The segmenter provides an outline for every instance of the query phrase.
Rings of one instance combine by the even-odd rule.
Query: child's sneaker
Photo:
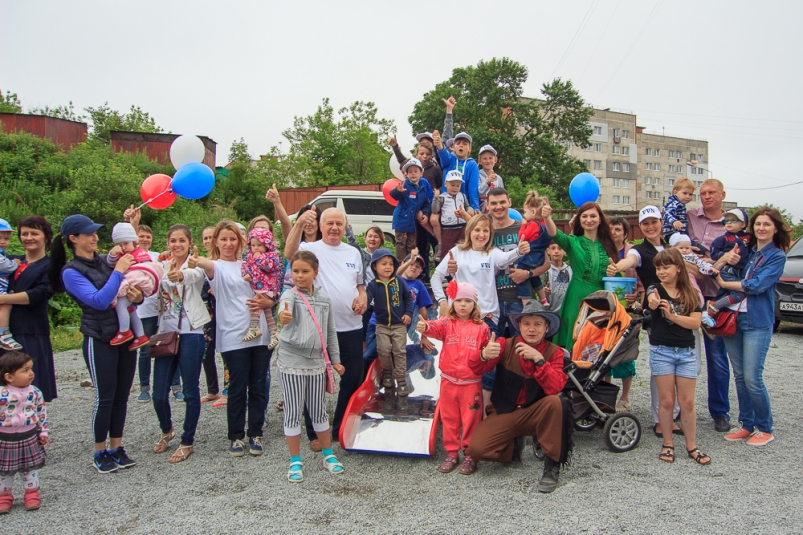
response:
[[[232,441],[228,450],[229,454],[235,457],[239,457],[244,455],[244,444],[241,439],[237,439]]]
[[[268,349],[272,349],[276,348],[279,342],[279,332],[277,331],[273,333],[272,333],[270,342],[268,345]]]
[[[702,322],[705,327],[712,328],[716,326],[716,322],[709,314],[707,310],[702,313]]]
[[[109,451],[109,455],[114,463],[121,468],[125,469],[130,468],[136,465],[136,462],[128,456],[123,446],[119,446],[118,448],[112,451]]]
[[[119,331],[115,336],[110,342],[110,345],[115,346],[121,345],[133,339],[134,337],[133,333],[130,329],[126,331]]]
[[[251,341],[263,335],[261,331],[258,327],[251,327],[241,341],[247,342]]]
[[[38,488],[36,489],[29,489],[25,491],[24,496],[24,507],[26,511],[36,510],[40,508],[41,504],[41,498],[40,493]]]
[[[0,514],[5,514],[9,513],[12,507],[14,499],[10,489],[0,494]]]
[[[120,468],[112,459],[106,450],[94,453],[93,465],[99,473],[104,474],[115,472]]]
[[[129,348],[129,351],[132,351],[149,344],[149,336],[143,335],[138,337],[134,338]]]
[[[262,455],[264,450],[262,443],[261,444],[262,437],[249,437],[249,453],[255,456]]]
[[[0,336],[0,347],[5,350],[10,351],[21,350],[22,346],[14,339],[10,331],[7,331]]]

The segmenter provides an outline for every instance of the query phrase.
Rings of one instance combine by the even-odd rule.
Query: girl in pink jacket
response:
[[[441,384],[438,402],[440,418],[443,426],[443,443],[448,455],[438,468],[445,473],[453,471],[459,463],[459,449],[466,450],[472,435],[482,418],[481,375],[476,375],[467,365],[472,356],[478,355],[490,340],[490,329],[483,321],[477,303],[478,299],[475,287],[468,283],[458,283],[452,280],[445,291],[452,301],[447,317],[432,321],[420,321],[416,328],[421,334],[443,341],[442,351],[439,357],[439,368],[441,372]],[[459,469],[460,474],[471,475],[476,469],[478,463],[466,455]]]

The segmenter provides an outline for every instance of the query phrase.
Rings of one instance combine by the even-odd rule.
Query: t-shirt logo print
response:
[[[352,263],[345,263],[346,267],[350,269],[356,269],[356,265]]]

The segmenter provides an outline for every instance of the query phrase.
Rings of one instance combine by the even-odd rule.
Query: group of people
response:
[[[628,245],[629,224],[622,218],[608,219],[597,203],[582,204],[565,234],[555,225],[549,200],[532,191],[524,204],[524,222],[510,219],[511,200],[495,170],[496,150],[484,145],[477,162],[471,158],[471,136],[457,133],[450,150],[437,132],[420,135],[414,158],[404,158],[405,179],[394,192],[395,253],[384,247],[384,232],[371,227],[359,245],[342,211],[305,206],[291,222],[274,186],[266,194],[282,227],[284,261],[267,216],[256,217],[247,227],[226,219],[202,232],[206,256],[200,256],[191,229],[180,223],[169,228],[165,253],[150,253],[153,231],[139,223],[139,211],[130,207],[111,233],[115,246],[106,256],[97,253],[100,224],[79,213],[64,219],[55,238],[50,224],[38,215],[23,218],[16,229],[26,253],[19,258],[0,256],[8,286],[0,289],[0,340],[7,351],[0,359],[0,513],[11,510],[13,474],[23,474],[26,509],[39,507],[38,471],[44,463],[48,427],[45,404],[57,396],[47,309],[49,297],[64,290],[80,305],[84,356],[95,390],[92,426],[95,470],[104,474],[134,466],[122,442],[131,385],[139,362],[142,394],[152,398],[160,432],[153,453],[166,453],[175,437],[169,394],[179,384],[186,408],[180,442],[167,461],[180,463],[192,455],[203,401],[226,405],[230,456],[260,455],[271,379],[270,364],[275,352],[282,394],[283,428],[290,455],[288,482],[303,482],[302,421],[312,450],[321,452],[323,468],[334,475],[346,470],[333,451],[349,403],[375,357],[380,360],[385,417],[407,420],[410,369],[433,372],[434,340],[441,340],[439,405],[446,456],[437,469],[472,474],[480,461],[521,462],[522,437],[533,436],[546,457],[538,490],[551,493],[572,448],[572,416],[561,393],[567,381],[562,362],[573,351],[575,323],[582,299],[603,288],[603,278],[623,272],[640,280],[627,303],[648,312],[654,434],[664,438],[659,459],[674,462],[674,436],[684,435],[688,456],[703,466],[712,460],[697,447],[694,391],[704,345],[708,370],[708,408],[717,430],[729,433],[724,438],[760,447],[773,440],[772,413],[762,373],[773,325],[774,291],[792,234],[775,208],[758,208],[748,220],[744,211],[723,212],[724,186],[716,179],[705,180],[699,191],[703,208],[685,211],[694,184],[679,181],[667,207],[646,206],[638,215],[644,242]],[[737,330],[731,337],[699,336],[704,314],[712,322],[724,309],[737,312]],[[624,385],[615,410],[631,411],[630,389],[636,366],[627,362],[611,371]],[[736,384],[741,428],[731,430],[728,396],[731,363]],[[324,393],[334,391],[334,372],[341,376],[331,428]],[[225,369],[223,391],[219,389],[215,353],[221,352]],[[0,247],[7,244],[13,228],[0,220]],[[435,237],[438,266],[428,269],[429,248]],[[205,369],[208,394],[200,396],[200,370]],[[404,157],[394,139],[390,141],[399,158]]]

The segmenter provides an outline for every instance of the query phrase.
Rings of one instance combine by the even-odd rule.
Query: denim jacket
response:
[[[755,245],[750,252],[748,262],[744,272],[745,277],[741,282],[744,291],[748,297],[747,313],[748,329],[762,329],[773,326],[774,321],[776,284],[782,275],[786,259],[786,253],[771,243],[758,251]]]

